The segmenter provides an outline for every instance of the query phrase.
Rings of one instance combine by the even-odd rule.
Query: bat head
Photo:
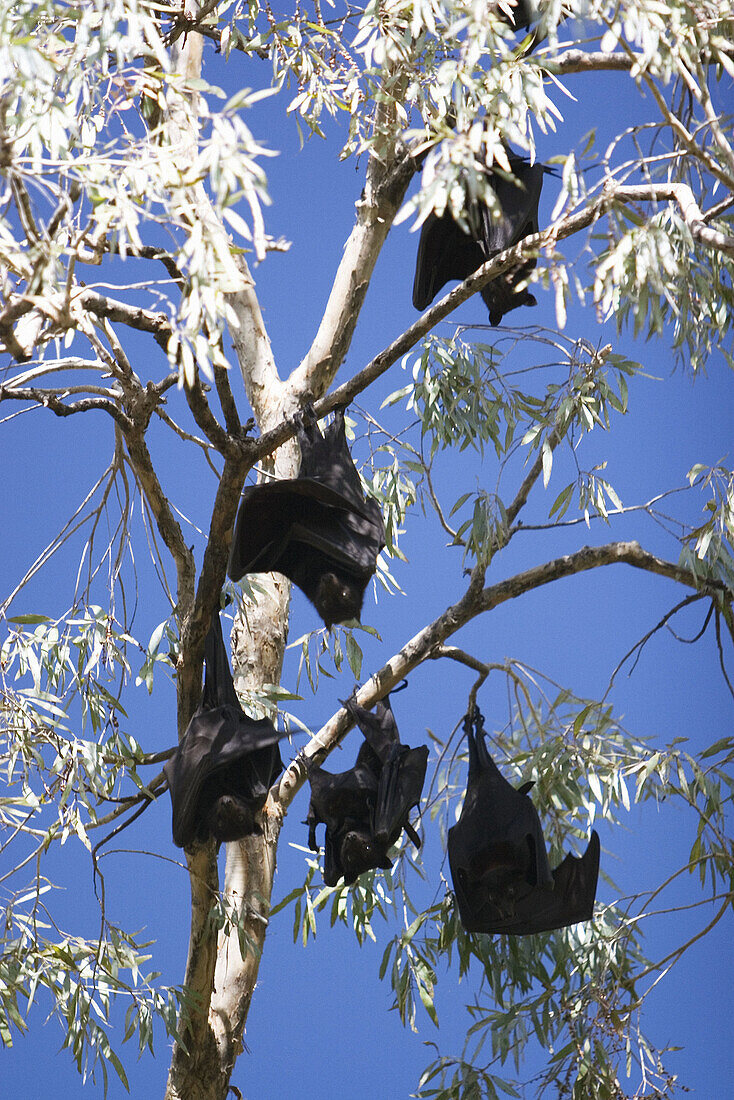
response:
[[[224,794],[215,800],[208,809],[204,823],[206,833],[211,835],[219,842],[231,842],[254,833],[261,834],[261,829],[255,820],[255,806],[243,799],[232,794]]]
[[[320,578],[317,590],[313,598],[314,605],[324,621],[329,629],[333,624],[360,617],[362,607],[364,587],[355,580],[339,576],[331,571],[323,574]]]
[[[344,875],[345,883],[348,885],[355,881],[358,876],[369,869],[377,868],[388,869],[392,868],[392,862],[387,858],[384,847],[377,843],[371,832],[365,829],[351,829],[343,835],[340,847],[340,860]]]

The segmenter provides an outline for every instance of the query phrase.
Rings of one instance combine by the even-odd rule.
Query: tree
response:
[[[729,911],[733,850],[726,825],[732,740],[718,728],[699,745],[648,743],[620,724],[611,667],[606,691],[593,698],[486,644],[498,608],[567,577],[619,564],[666,579],[666,605],[619,667],[695,610],[729,692],[734,486],[724,463],[691,466],[687,493],[666,482],[626,507],[605,472],[606,430],[612,440],[646,365],[585,333],[599,320],[664,343],[684,370],[699,376],[711,357],[725,357],[732,312],[734,158],[724,106],[734,72],[734,48],[725,5],[708,0],[587,5],[547,3],[536,30],[515,33],[501,5],[425,0],[278,11],[259,3],[3,2],[1,127],[3,296],[0,329],[6,360],[0,399],[10,413],[33,410],[37,454],[52,413],[84,448],[104,413],[112,432],[112,456],[66,524],[10,593],[3,665],[4,845],[15,854],[7,891],[2,962],[3,1039],[11,1043],[39,989],[49,996],[78,1065],[125,1073],[109,1028],[118,1003],[126,1006],[125,1033],[148,1045],[157,1019],[175,1039],[166,1097],[223,1098],[229,1090],[266,940],[278,843],[310,758],[325,759],[350,730],[347,712],[336,708],[270,791],[261,834],[229,846],[222,881],[213,843],[185,851],[191,887],[191,930],[185,973],[179,987],[145,976],[147,947],[110,909],[102,846],[163,794],[160,765],[172,749],[152,749],[125,716],[132,696],[174,671],[179,737],[200,699],[204,636],[224,583],[233,521],[245,479],[256,470],[286,478],[297,472],[293,414],[310,400],[320,417],[365,395],[369,456],[358,445],[366,485],[383,506],[388,544],[367,629],[377,629],[400,578],[402,528],[443,533],[441,603],[395,651],[380,649],[357,697],[367,707],[427,662],[457,721],[484,686],[501,680],[510,702],[494,736],[508,768],[532,778],[555,856],[596,819],[614,824],[636,799],[680,801],[696,838],[684,868],[700,875],[704,893],[688,904],[714,904],[701,936]],[[648,990],[699,933],[655,963],[643,951],[644,917],[664,883],[600,910],[591,926],[510,941],[466,934],[438,872],[419,883],[414,862],[402,851],[393,873],[364,875],[356,887],[321,888],[315,861],[308,859],[304,882],[285,889],[299,933],[308,939],[323,909],[365,938],[378,914],[393,905],[402,925],[383,956],[401,1017],[412,1022],[421,1003],[430,1019],[442,959],[484,981],[463,1054],[438,1056],[421,1080],[420,1096],[492,1096],[509,1087],[502,1064],[511,1053],[520,1064],[533,1032],[552,1054],[541,1069],[541,1087],[580,1097],[672,1095],[675,1078],[638,1024]],[[554,206],[541,230],[490,259],[394,337],[371,326],[378,352],[347,377],[344,370],[379,257],[403,220],[449,209],[461,221],[468,192],[493,202],[478,156],[506,171],[505,145],[555,166]],[[273,353],[268,327],[292,324],[288,287],[274,285],[265,315],[246,255],[268,271],[288,244],[267,233],[266,125],[284,106],[287,123],[335,143],[356,166],[354,223],[336,264],[316,334],[295,369]],[[326,710],[337,707],[327,679],[346,662],[359,680],[363,657],[356,625],[299,638],[302,676],[283,675],[290,586],[272,573],[249,577],[239,591],[232,652],[238,690],[254,713],[272,713],[308,683]],[[534,258],[537,297],[553,297],[557,331],[538,326],[492,331],[438,326],[491,281]],[[61,932],[43,865],[74,834],[88,851],[101,925],[97,934]],[[466,767],[448,730],[434,728],[435,768],[422,825],[436,846],[460,803]],[[623,107],[602,140],[564,123],[558,105],[577,87],[590,96],[605,71]],[[77,568],[67,566],[61,602],[17,613],[18,597],[73,551],[82,539]],[[136,641],[150,583],[154,575],[168,607],[145,646]],[[185,484],[201,456],[215,479],[192,500]],[[47,471],[62,486],[75,460],[69,444],[63,469]],[[456,665],[472,672],[452,693]],[[196,512],[183,516],[174,487]],[[626,1085],[626,1059],[639,1067]]]

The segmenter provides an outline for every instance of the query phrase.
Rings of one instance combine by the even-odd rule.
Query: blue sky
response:
[[[391,926],[380,943],[359,949],[348,932],[322,919],[315,943],[293,944],[290,909],[271,922],[242,1055],[232,1079],[246,1098],[408,1097],[434,1052],[424,1044],[436,1042],[443,1053],[458,1053],[468,1021],[462,1006],[473,997],[471,977],[460,984],[455,966],[438,976],[439,1033],[425,1016],[418,1016],[419,1035],[402,1028],[376,972]],[[338,162],[339,141],[299,143],[282,96],[258,105],[247,120],[255,135],[282,152],[266,166],[274,205],[266,212],[268,232],[294,242],[288,254],[272,254],[254,273],[277,361],[283,375],[299,363],[316,329],[361,189],[364,162]],[[690,466],[731,457],[734,381],[721,356],[713,357],[707,376],[695,379],[675,364],[666,343],[617,338],[612,322],[600,324],[589,304],[571,309],[565,335],[607,344],[643,363],[647,376],[631,383],[629,414],[584,443],[584,466],[607,459],[606,474],[625,504],[639,502],[665,486],[683,485]],[[683,594],[663,579],[617,566],[568,579],[498,609],[464,630],[456,642],[488,662],[515,656],[584,695],[601,695],[618,660]],[[100,413],[61,422],[44,411],[3,424],[0,443],[5,479],[2,575],[9,591],[80,499],[112,453],[112,428]],[[730,1042],[731,919],[728,915],[705,941],[696,945],[652,996],[642,1024],[655,1043],[681,1046],[669,1066],[701,1100],[726,1095],[734,1069]],[[662,631],[647,646],[633,675],[619,674],[611,698],[629,730],[662,745],[685,736],[694,750],[731,732],[731,702],[719,673],[712,631],[694,646],[684,646]],[[112,846],[145,851],[143,856],[121,852],[107,856],[108,906],[121,922],[153,939],[151,966],[173,984],[182,979],[188,928],[188,881],[170,837],[170,807],[165,797]],[[463,590],[461,551],[447,550],[440,526],[416,512],[407,523],[402,546],[408,560],[393,569],[405,594],[365,601],[364,621],[378,628],[380,640],[364,637],[364,678]],[[603,869],[616,880],[622,897],[661,881],[687,859],[696,826],[673,807],[634,806],[623,828],[603,831]],[[393,231],[378,264],[352,348],[338,380],[349,377],[414,320],[411,292],[417,238],[404,223]],[[2,1092],[16,1100],[33,1100],[51,1090],[62,1097],[101,1094],[100,1084],[83,1087],[67,1053],[57,1053],[64,1037],[42,1001],[31,1014],[29,1034],[1,1057]],[[562,100],[565,122],[538,144],[542,158],[567,150],[595,125],[602,148],[610,133],[653,109],[626,88],[626,78],[602,74],[567,81],[577,101]],[[466,670],[432,663],[418,670],[394,706],[403,741],[420,744],[428,727],[445,738],[461,716],[472,677]],[[653,524],[635,515],[607,529],[599,523],[551,534],[518,536],[490,581],[584,545],[631,537],[669,558],[674,546]],[[61,886],[56,911],[66,932],[95,935],[98,925],[87,860],[74,839],[48,861]],[[152,433],[167,489],[178,506],[201,523],[213,498],[213,475],[159,430]],[[128,729],[152,752],[175,741],[174,691],[159,673],[153,695],[127,689]],[[76,570],[72,553],[57,558],[16,601],[11,613],[64,610]],[[302,875],[306,796],[302,791],[290,812],[282,838],[274,898],[286,895]],[[705,924],[707,911],[694,909],[650,922],[647,950],[658,958]],[[330,716],[354,683],[348,669],[312,697],[302,680],[304,700],[292,709],[314,728]],[[134,632],[144,640],[167,612],[142,548],[138,560],[140,587]],[[155,1059],[126,1060],[133,1096],[161,1095],[168,1064],[167,1046],[159,1035]],[[495,457],[444,459],[438,477],[447,491],[457,481],[494,486]],[[392,427],[402,422],[400,408],[378,412],[383,397],[407,381],[398,365],[358,403]],[[424,855],[430,894],[447,872],[436,829],[427,822]],[[257,84],[260,62],[235,58],[226,76],[217,61],[214,78],[232,91],[238,83]],[[551,293],[538,289],[539,308],[507,317],[519,325],[555,326]],[[479,700],[491,728],[502,728],[507,716],[501,692],[488,685]],[[541,522],[564,481],[559,468],[545,494],[537,489],[526,520]],[[292,640],[318,625],[310,606],[296,593],[291,620]],[[510,370],[537,363],[538,344],[520,343],[507,361]],[[667,907],[695,901],[697,885],[685,877],[666,896]],[[478,296],[460,309],[455,320],[485,325],[486,309]],[[698,606],[675,621],[678,634],[693,636],[704,618]],[[340,771],[354,760],[356,733],[329,767]],[[551,178],[545,185],[540,224],[554,206],[557,185]],[[619,896],[610,884],[600,881],[599,899],[605,903]],[[294,683],[297,654],[290,653],[283,683]],[[705,499],[693,492],[687,515],[698,516]],[[132,342],[142,364],[151,347]],[[150,368],[155,378],[166,369],[161,357]],[[184,407],[181,394],[171,395],[171,409]],[[126,1095],[113,1078],[109,1097]],[[573,240],[565,253],[582,250]]]

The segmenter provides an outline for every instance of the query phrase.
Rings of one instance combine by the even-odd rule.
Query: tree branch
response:
[[[564,216],[541,232],[524,238],[520,243],[494,256],[432,306],[353,377],[314,403],[316,415],[321,418],[336,408],[347,405],[408,352],[441,321],[492,280],[541,251],[553,249],[555,243],[593,225],[613,203],[675,201],[693,237],[705,244],[734,257],[734,237],[707,227],[690,187],[684,184],[654,184],[622,187],[608,182],[601,193],[589,202],[584,209]],[[262,435],[255,443],[254,462],[272,452],[296,433],[293,421],[284,421]]]
[[[101,397],[91,397],[66,404],[61,398],[60,394],[71,392],[67,390],[51,391],[43,388],[31,387],[15,387],[0,385],[0,403],[4,400],[35,401],[38,405],[49,409],[61,418],[92,410],[101,410],[106,412],[125,430],[132,428],[132,422],[127,418],[122,410],[113,400]]]
[[[734,258],[734,236],[711,228],[707,223],[690,187],[683,183],[668,183],[651,185],[625,186],[612,191],[612,196],[622,202],[655,201],[674,201],[678,206],[682,216],[693,237],[705,245]]]
[[[98,316],[122,323],[137,330],[153,334],[164,349],[172,332],[169,320],[165,313],[148,310],[141,307],[134,307],[99,294],[89,289],[83,289],[73,296],[75,304]]]
[[[207,400],[197,370],[193,385],[184,387],[187,402],[197,424],[210,442],[222,455],[227,455],[235,449],[233,442],[228,434],[221,426],[214,415]]]
[[[192,550],[187,546],[180,526],[160,485],[144,436],[144,430],[138,423],[124,432],[129,455],[139,483],[152,511],[160,534],[175,563],[177,574],[177,601],[181,610],[191,606],[194,598],[195,565]],[[179,714],[179,727],[183,721]],[[184,729],[179,729],[180,736]]]
[[[534,62],[544,71],[557,76],[588,73],[598,71],[629,71],[643,60],[641,55],[599,51],[593,52],[573,48],[558,54],[554,57],[544,57],[536,52]]]
[[[222,411],[224,415],[226,428],[229,434],[236,437],[240,435],[242,427],[237,408],[232,392],[229,379],[229,373],[225,368],[214,365],[213,369],[216,387]]]
[[[416,168],[415,159],[404,149],[400,158],[387,168],[373,156],[370,162],[364,195],[358,202],[356,222],[345,245],[320,326],[307,355],[288,380],[288,387],[294,395],[313,397],[322,394],[331,383],[347,353],[376,262]]]
[[[506,602],[561,578],[609,565],[623,563],[653,573],[702,592],[726,592],[726,585],[717,581],[702,581],[689,570],[647,552],[636,542],[617,542],[595,547],[584,547],[574,553],[537,566],[482,590],[478,587],[482,579],[482,571],[474,570],[469,588],[462,598],[416,635],[376,673],[365,684],[357,695],[359,705],[369,708],[426,659],[432,656],[437,647],[473,618]],[[321,763],[352,726],[347,713],[342,707],[318,732],[304,748],[271,792],[274,807],[282,816],[307,777],[308,762]]]

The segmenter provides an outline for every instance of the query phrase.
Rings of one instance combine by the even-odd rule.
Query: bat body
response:
[[[373,817],[373,831],[376,839],[388,847],[395,842],[404,828],[415,845],[420,846],[419,838],[408,821],[408,814],[420,801],[428,761],[428,749],[425,745],[413,748],[401,743],[388,695],[375,704],[374,713],[359,706],[351,698],[343,703],[353,718],[380,762],[380,773]]]
[[[322,437],[312,411],[307,409],[299,420],[298,437],[302,455],[299,477],[246,487],[236,521],[228,568],[229,577],[236,581],[249,572],[280,571],[297,585],[315,606],[327,626],[360,616],[366,585],[375,572],[377,555],[385,544],[384,527],[380,507],[374,499],[366,499],[346,441],[343,411],[338,411]]]
[[[393,865],[386,852],[398,839],[403,828],[418,847],[421,842],[407,820],[409,810],[419,802],[425,775],[428,751],[425,746],[414,749],[401,745],[389,702],[388,698],[377,704],[375,716],[348,700],[345,705],[366,735],[353,768],[335,775],[315,766],[310,769],[311,798],[307,819],[309,827],[309,848],[317,852],[316,828],[321,822],[326,825],[324,868],[324,880],[327,886],[335,886],[343,875],[347,886],[366,870],[376,868],[389,869]]]
[[[327,886],[335,886],[342,876],[348,886],[361,874],[372,867],[390,868],[391,864],[384,846],[378,845],[372,832],[372,819],[379,781],[380,763],[368,744],[364,743],[360,748],[355,765],[342,773],[332,774],[318,767],[310,767],[309,772],[311,796],[307,818],[309,829],[309,846],[312,851],[318,851],[316,832],[318,824],[324,823],[326,827],[325,837],[324,880]]]
[[[449,831],[448,850],[452,879],[462,925],[469,932],[527,934],[559,928],[591,918],[597,883],[600,847],[598,834],[593,831],[585,854],[580,859],[568,854],[560,865],[551,872],[538,814],[527,793],[532,783],[515,790],[503,777],[486,749],[481,714],[476,709],[473,720],[467,715],[464,726],[469,746],[469,770],[466,796],[459,820]]]
[[[531,165],[521,158],[510,155],[512,179],[494,169],[485,171],[497,198],[501,213],[499,218],[493,218],[488,207],[476,201],[468,201],[466,209],[471,232],[466,233],[447,210],[442,215],[430,214],[423,224],[419,244],[413,290],[413,305],[418,310],[425,310],[447,281],[455,279],[462,281],[493,256],[516,244],[525,237],[538,232],[538,207],[545,168],[540,164]],[[505,313],[524,305],[533,306],[538,303],[526,286],[527,277],[536,265],[536,258],[530,258],[498,276],[479,292],[488,307],[491,325],[499,325]]]
[[[283,768],[277,742],[283,736],[267,718],[256,720],[247,716],[241,708],[234,688],[219,617],[216,612],[205,645],[205,683],[200,703],[175,754],[164,766],[172,799],[174,844],[186,848],[196,841],[202,842],[212,836],[219,842],[229,842],[260,831],[255,819],[264,804],[269,789]]]

